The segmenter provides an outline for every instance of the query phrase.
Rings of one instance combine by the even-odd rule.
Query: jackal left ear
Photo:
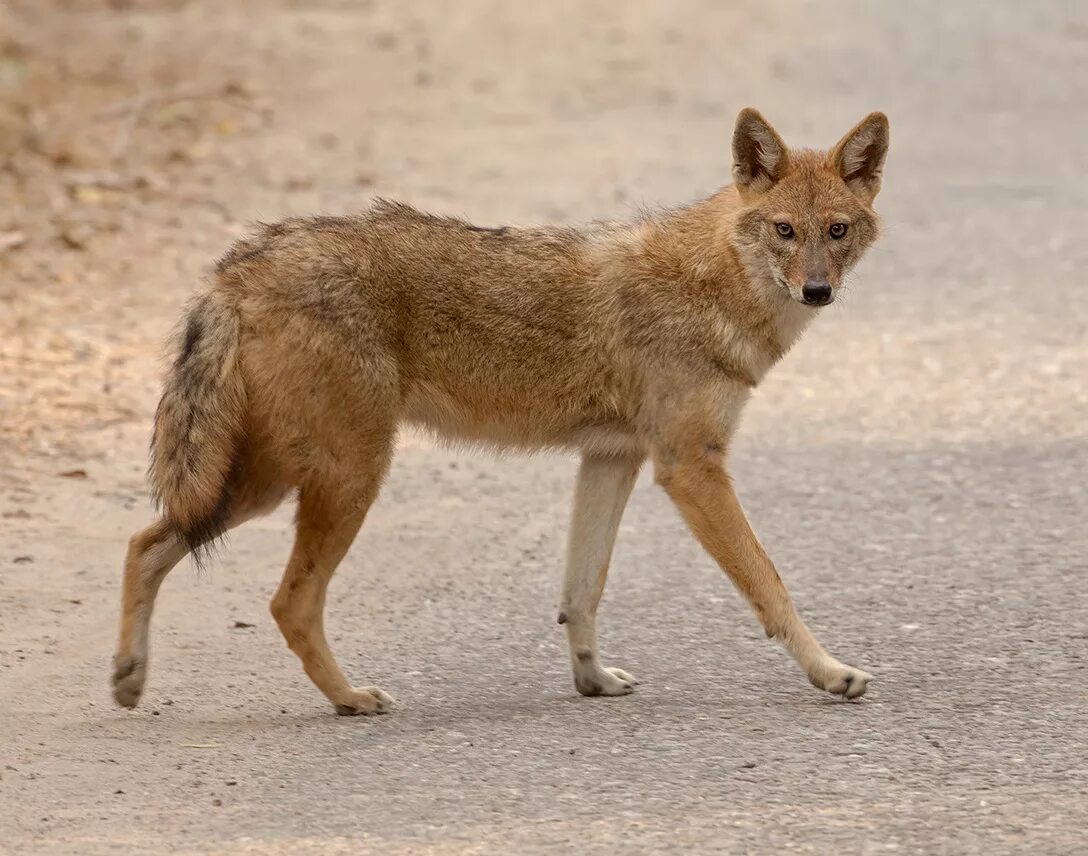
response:
[[[787,149],[781,138],[759,112],[752,108],[745,108],[738,116],[732,141],[733,163],[732,172],[735,183],[742,194],[759,194],[768,190],[785,175],[789,167],[789,159]]]
[[[890,132],[888,119],[883,113],[875,112],[870,114],[842,138],[829,154],[828,159],[829,166],[839,174],[854,194],[870,204],[881,189],[883,167],[889,144]]]

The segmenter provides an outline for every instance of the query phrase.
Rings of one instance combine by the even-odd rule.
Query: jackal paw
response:
[[[394,703],[394,699],[379,688],[373,686],[358,688],[354,688],[339,701],[334,703],[337,714],[344,716],[367,715],[388,713]]]
[[[809,675],[810,682],[816,687],[835,695],[840,695],[847,699],[853,699],[858,698],[865,694],[872,676],[865,671],[833,661],[831,663],[821,667]]]
[[[114,671],[112,676],[113,696],[117,704],[130,709],[135,707],[139,702],[146,680],[146,660],[133,656],[114,656]]]
[[[595,669],[589,669],[575,672],[575,684],[579,693],[586,696],[618,696],[632,693],[635,686],[639,684],[638,680],[622,669],[597,666]]]

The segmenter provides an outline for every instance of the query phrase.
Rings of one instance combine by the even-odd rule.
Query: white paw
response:
[[[374,686],[354,688],[340,700],[334,703],[334,707],[339,715],[345,716],[383,714],[388,712],[394,704],[394,699],[379,688]]]
[[[596,666],[575,671],[575,684],[579,693],[588,696],[616,696],[630,694],[639,681],[622,669]]]

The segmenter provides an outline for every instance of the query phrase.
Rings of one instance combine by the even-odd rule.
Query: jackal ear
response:
[[[828,163],[842,178],[854,194],[870,204],[881,189],[883,167],[890,140],[889,120],[883,113],[875,112],[870,114],[842,138],[829,154]]]
[[[735,183],[742,194],[759,194],[767,191],[784,176],[789,166],[788,150],[781,138],[759,112],[752,108],[744,108],[737,117],[732,143],[733,163],[732,172]]]

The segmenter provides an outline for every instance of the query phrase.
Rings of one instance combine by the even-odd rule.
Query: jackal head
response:
[[[799,302],[816,307],[832,303],[845,276],[879,235],[880,222],[871,205],[880,189],[883,166],[889,143],[889,122],[883,113],[873,112],[846,134],[829,152],[788,149],[771,125],[755,110],[748,107],[738,115],[733,138],[733,177],[743,205],[732,233],[733,242],[753,279],[773,289],[781,289]]]

